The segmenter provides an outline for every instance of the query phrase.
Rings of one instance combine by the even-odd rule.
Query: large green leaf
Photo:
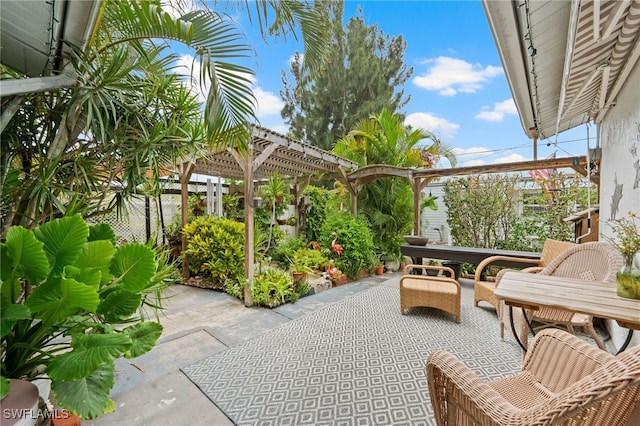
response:
[[[77,380],[69,381],[64,381],[52,380],[52,388],[57,402],[63,407],[85,419],[92,419],[114,410],[114,402],[109,398],[109,394],[115,383],[114,370],[114,363],[112,361],[99,367],[90,374]]]
[[[141,295],[138,293],[133,293],[125,289],[117,289],[107,294],[98,306],[97,313],[104,316],[107,322],[116,322],[124,320],[130,317],[135,313],[140,306],[141,302]]]
[[[129,334],[133,343],[132,347],[125,352],[125,358],[134,358],[143,355],[152,349],[161,335],[163,329],[162,325],[156,322],[142,322],[144,323],[139,323],[126,328],[123,331]]]
[[[44,243],[44,249],[52,264],[52,273],[57,275],[62,273],[65,266],[74,264],[81,252],[89,234],[89,228],[80,215],[75,215],[53,220],[40,226],[34,230],[36,237]]]
[[[60,322],[80,309],[91,312],[95,312],[100,301],[97,290],[93,287],[79,282],[73,279],[62,278],[60,279],[53,279],[35,289],[25,302],[32,312],[37,313],[37,317],[43,319],[47,324]]]
[[[116,250],[110,241],[102,240],[101,240],[87,242],[74,265],[84,270],[89,269],[96,269],[101,271],[102,275],[101,284],[105,284],[111,279],[110,268],[111,261]],[[78,279],[81,281],[86,282],[86,281]]]
[[[102,223],[98,224],[92,225],[89,228],[89,234],[88,241],[92,241],[105,240],[111,242],[115,247],[116,241],[116,237],[115,233],[110,225],[106,223]]]
[[[150,248],[145,245],[137,243],[132,243],[119,247],[113,258],[110,270],[111,274],[117,277],[121,277],[123,283],[126,289],[132,292],[139,292],[148,286],[155,272],[155,260],[154,253]]]
[[[46,370],[47,373],[52,380],[68,381],[77,380],[89,375],[99,367],[112,361],[120,356],[131,347],[132,343],[128,334],[120,332],[121,333],[97,334],[77,334],[72,336],[71,344],[72,350],[57,356],[51,360]]]
[[[9,379],[3,376],[0,376],[0,400],[4,399],[5,396],[9,393],[10,389],[10,383]]]
[[[37,240],[32,232],[20,226],[14,226],[9,229],[6,236],[6,243],[2,245],[1,268],[0,267],[3,281],[9,279],[14,272],[20,276],[26,278],[31,285],[36,285],[47,276],[49,269],[49,263],[43,249],[43,243]]]
[[[27,319],[31,319],[31,313],[28,307],[22,304],[12,304],[1,309],[0,314],[0,338],[4,338],[8,334],[10,333],[12,327],[20,320]]]

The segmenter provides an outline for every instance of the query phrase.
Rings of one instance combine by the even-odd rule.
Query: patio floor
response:
[[[233,424],[178,368],[257,337],[269,330],[354,294],[378,285],[397,286],[402,273],[396,272],[366,278],[301,299],[294,304],[289,304],[272,309],[254,307],[246,309],[242,302],[223,293],[181,285],[176,285],[170,288],[161,321],[164,327],[163,335],[154,349],[144,356],[131,360],[119,359],[116,365],[116,383],[111,395],[115,403],[115,411],[97,419],[83,421],[83,425],[95,426],[121,424],[142,425],[229,425]],[[462,290],[462,302],[471,304],[473,300],[473,280],[460,279]]]

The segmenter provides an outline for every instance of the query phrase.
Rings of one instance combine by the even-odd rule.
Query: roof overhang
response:
[[[615,104],[617,96],[630,74],[640,55],[640,0],[573,0],[569,1],[537,0],[498,1],[494,0],[481,0],[484,7],[525,133],[530,137],[546,138],[591,121],[600,123],[610,107]]]
[[[23,75],[25,79],[0,80],[0,96],[4,96],[55,89],[73,84],[75,74],[68,68],[71,46],[75,46],[84,50],[90,41],[101,11],[102,0],[85,0],[81,1],[63,0],[52,1],[48,0],[1,0],[0,5],[0,27],[1,63]]]

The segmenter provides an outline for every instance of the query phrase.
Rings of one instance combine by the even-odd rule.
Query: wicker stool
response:
[[[413,269],[422,270],[429,270],[427,269],[442,271],[449,274],[453,278],[454,272],[451,268],[438,266],[416,265],[408,265],[403,270],[404,274],[400,281],[400,306],[401,314],[404,315],[405,309],[412,307],[429,307],[439,309],[454,315],[456,323],[460,323],[461,298],[461,291],[460,284],[452,278],[417,275],[412,275],[408,273]]]

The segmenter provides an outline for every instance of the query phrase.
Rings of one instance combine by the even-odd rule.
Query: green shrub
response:
[[[333,239],[336,238],[338,244],[342,246],[343,252],[339,257],[335,252],[331,252],[331,258],[334,259],[335,265],[344,273],[352,278],[356,278],[362,269],[369,269],[373,267],[375,258],[374,254],[375,250],[372,234],[367,221],[363,216],[354,216],[345,212],[337,212],[330,214],[326,217],[322,228],[322,232],[318,241],[322,247],[330,247]]]
[[[251,291],[251,296],[254,303],[258,305],[267,306],[273,308],[285,303],[290,300],[292,295],[295,294],[293,281],[291,275],[287,272],[274,269],[269,269],[254,278],[254,282]],[[294,296],[297,301],[298,295]]]
[[[292,271],[301,272],[312,272],[313,269],[320,269],[328,263],[328,260],[321,251],[306,247],[302,247],[295,251],[291,257],[291,262],[290,266]]]
[[[322,228],[327,212],[327,206],[331,197],[331,193],[326,189],[312,186],[308,186],[304,191],[303,194],[310,197],[311,204],[308,210],[307,209],[304,225],[305,234],[308,241],[319,241],[322,232]]]
[[[202,273],[210,275],[213,284],[224,284],[228,279],[243,275],[244,267],[244,224],[227,219],[211,217],[202,217],[194,220],[185,226],[183,231],[187,238],[187,247],[182,256],[189,262],[189,269],[196,274]]]
[[[306,242],[302,238],[289,236],[283,240],[276,246],[271,255],[273,261],[277,263],[281,267],[284,269],[288,268],[290,261],[294,254],[297,250],[306,246]]]

